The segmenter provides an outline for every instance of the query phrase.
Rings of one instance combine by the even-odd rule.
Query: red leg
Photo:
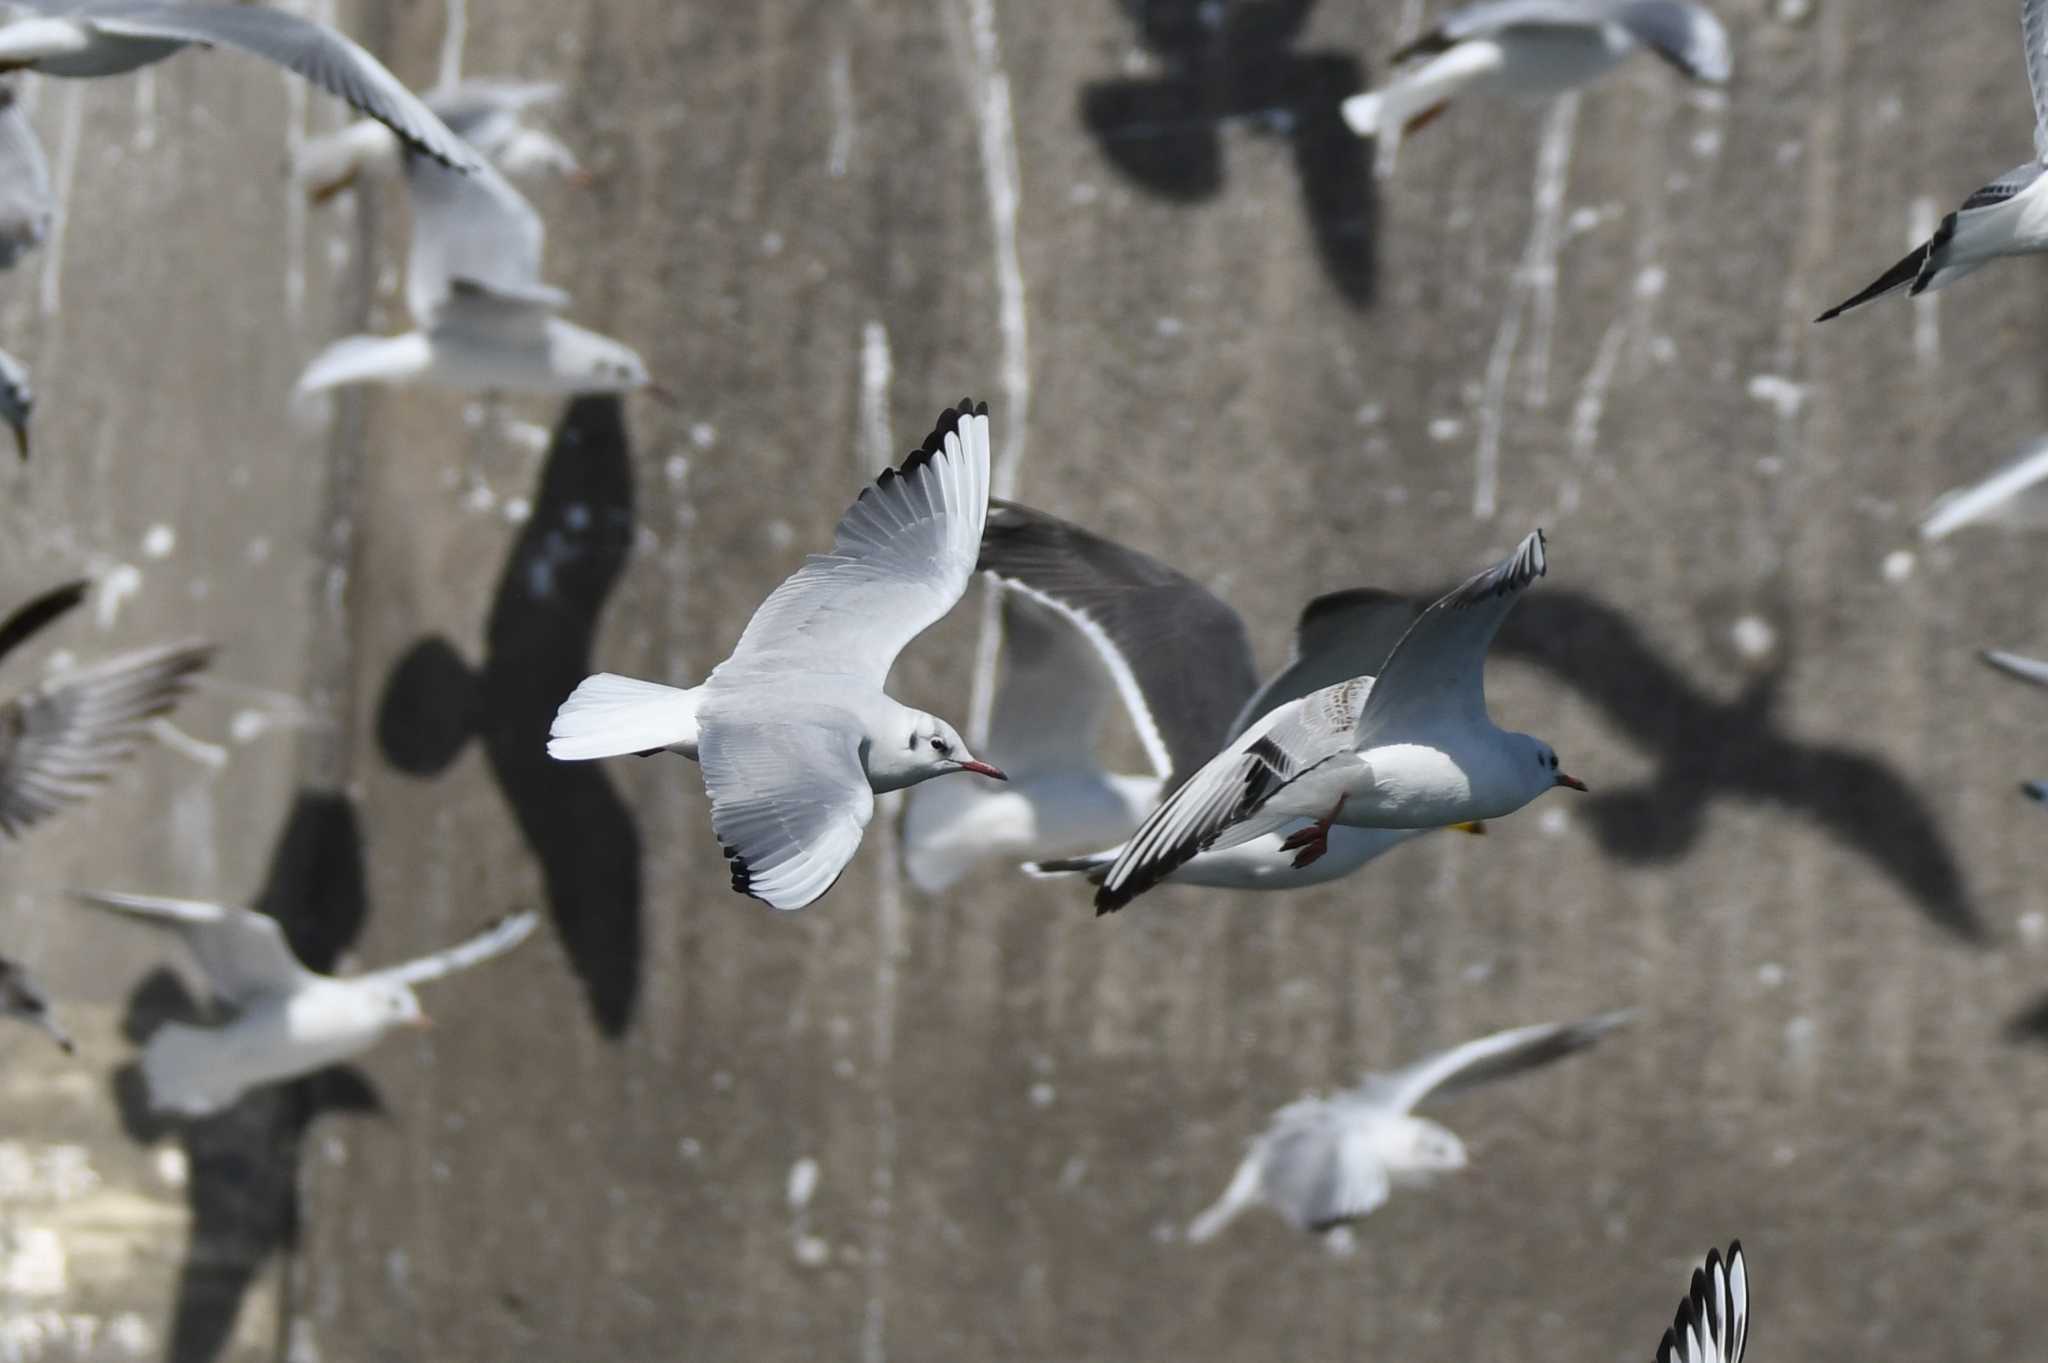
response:
[[[1292,869],[1302,869],[1321,859],[1328,851],[1327,839],[1332,825],[1344,806],[1345,798],[1341,796],[1329,814],[1284,840],[1280,850],[1298,852],[1292,863]]]

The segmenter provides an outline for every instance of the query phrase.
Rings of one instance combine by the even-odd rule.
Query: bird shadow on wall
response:
[[[1315,0],[1119,0],[1145,47],[1159,58],[1164,70],[1156,77],[1104,79],[1084,85],[1079,100],[1080,120],[1115,168],[1149,192],[1175,203],[1192,205],[1215,198],[1224,188],[1222,130],[1233,124],[1289,142],[1319,257],[1331,282],[1352,305],[1369,306],[1375,296],[1377,206],[1372,147],[1343,125],[1341,101],[1366,87],[1360,60],[1338,52],[1295,52],[1293,48]]]
[[[211,1363],[223,1353],[251,1282],[278,1251],[294,1248],[298,1235],[297,1176],[302,1139],[316,1117],[331,1110],[382,1113],[376,1092],[358,1071],[336,1067],[296,1082],[254,1090],[226,1111],[200,1119],[163,1118],[150,1111],[139,1067],[132,1062],[115,1073],[112,1087],[128,1136],[146,1145],[174,1131],[186,1157],[190,1228],[165,1355],[167,1363]],[[278,918],[295,953],[310,969],[327,974],[359,934],[368,914],[361,837],[353,809],[345,797],[330,791],[302,790],[275,848],[263,891],[252,907]],[[124,1035],[139,1046],[165,1021],[202,1022],[204,1015],[177,975],[166,968],[150,972],[131,995],[123,1022]]]
[[[629,1024],[637,996],[641,942],[641,842],[627,808],[597,763],[557,763],[545,750],[555,709],[589,671],[599,615],[625,564],[633,540],[633,495],[630,453],[622,405],[615,397],[587,397],[571,402],[554,434],[531,515],[500,577],[486,630],[487,657],[473,670],[444,636],[426,636],[407,650],[387,679],[376,719],[379,745],[388,762],[412,776],[434,777],[475,737],[531,851],[541,865],[553,923],[604,1034],[617,1038]]]
[[[1661,658],[1629,619],[1589,594],[1544,590],[1521,602],[1500,631],[1493,653],[1533,663],[1599,707],[1609,722],[1654,756],[1658,769],[1648,781],[1616,790],[1600,786],[1579,804],[1604,851],[1625,863],[1667,863],[1681,858],[1700,838],[1710,804],[1724,799],[1771,806],[1807,817],[1831,839],[1851,847],[1894,882],[1936,926],[1965,941],[1981,944],[1988,936],[1971,903],[1958,859],[1941,832],[1933,811],[1897,771],[1869,753],[1802,740],[1784,730],[1775,708],[1790,662],[1782,653],[1729,700],[1719,700]]]

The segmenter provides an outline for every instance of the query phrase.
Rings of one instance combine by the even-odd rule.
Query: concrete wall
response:
[[[165,750],[17,849],[0,930],[64,995],[87,1044],[77,1067],[8,1031],[6,1129],[32,1173],[0,1184],[0,1226],[46,1264],[0,1298],[0,1358],[306,1358],[1489,1359],[1647,1356],[1705,1247],[1742,1236],[1755,1274],[1757,1357],[2037,1354],[2048,1059],[2027,1036],[2043,997],[2048,827],[2012,786],[2045,766],[2042,700],[1984,671],[1976,647],[2046,647],[2029,537],[1980,531],[1923,552],[1912,523],[1939,490],[1988,471],[2044,425],[2036,265],[2008,263],[1939,296],[1810,325],[2031,144],[2013,7],[1724,0],[1739,72],[1729,96],[1694,92],[1649,58],[1551,109],[1454,108],[1378,187],[1328,111],[1433,4],[1245,3],[1230,45],[1187,41],[1174,3],[763,3],[476,7],[462,69],[569,81],[555,124],[600,172],[593,190],[537,189],[574,317],[636,343],[682,402],[511,403],[496,416],[434,392],[357,395],[295,424],[285,393],[326,337],[401,322],[402,207],[373,199],[301,215],[275,171],[294,133],[340,114],[254,62],[191,53],[130,82],[41,86],[36,113],[68,188],[64,238],[0,282],[0,324],[41,380],[37,461],[6,479],[0,555],[17,598],[78,570],[140,582],[51,641],[81,657],[196,631],[223,641],[217,683],[177,717],[220,763]],[[1552,572],[1513,621],[1490,679],[1495,714],[1551,738],[1594,796],[1553,795],[1478,839],[1424,838],[1347,883],[1278,900],[1172,889],[1098,922],[1080,892],[998,872],[938,899],[911,890],[883,828],[826,902],[792,917],[730,894],[695,770],[676,760],[551,767],[539,748],[553,705],[592,666],[693,680],[721,659],[757,602],[829,530],[881,446],[905,449],[963,391],[991,401],[1006,491],[1162,555],[1236,603],[1275,664],[1301,601],[1338,586],[1441,587],[1545,525]],[[55,891],[82,882],[270,903],[315,960],[378,964],[444,944],[510,907],[546,907],[552,927],[516,957],[432,991],[437,1031],[181,1134],[117,1115],[123,1029],[176,1005],[162,942],[68,908]],[[1198,1250],[1178,1241],[1271,1107],[1496,1027],[1620,1006],[1642,1016],[1597,1054],[1444,1106],[1475,1166],[1430,1192],[1402,1192],[1337,1256],[1261,1217]],[[904,655],[896,692],[960,718],[974,689],[980,610],[971,602]],[[426,2],[343,5],[338,17],[420,86],[435,77],[445,12]]]

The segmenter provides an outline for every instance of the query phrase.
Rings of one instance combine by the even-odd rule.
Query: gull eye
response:
[[[949,751],[949,746],[944,739],[934,736],[930,741],[930,745],[933,751],[942,755]]]

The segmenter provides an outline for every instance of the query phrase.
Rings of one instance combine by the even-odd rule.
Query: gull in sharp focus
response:
[[[22,255],[42,244],[48,235],[54,219],[55,203],[47,160],[41,142],[20,103],[15,83],[0,85],[0,270],[11,268]]]
[[[0,703],[0,830],[14,837],[68,805],[89,797],[140,746],[151,720],[168,712],[211,658],[213,645],[190,642],[130,653],[47,680],[34,689]],[[0,659],[84,599],[89,583],[72,582],[37,597],[0,622]]]
[[[1301,614],[1292,663],[1261,688],[1249,638],[1239,614],[1200,584],[1149,556],[1035,509],[997,501],[984,530],[979,569],[1003,584],[1002,679],[993,706],[987,755],[1011,777],[1003,788],[919,788],[907,801],[903,824],[905,867],[921,889],[942,890],[987,858],[1041,858],[1025,867],[1033,875],[1105,874],[1118,849],[1049,861],[1063,852],[1100,847],[1129,833],[1167,791],[1268,710],[1320,686],[1378,667],[1416,614],[1405,600],[1368,589],[1318,597]],[[1168,877],[1175,883],[1272,891],[1337,880],[1420,830],[1333,829],[1329,855],[1301,869],[1277,832],[1231,848],[1200,854]],[[1120,701],[1152,769],[1144,774],[1107,773],[1094,755],[1102,717]]]
[[[1685,0],[1486,0],[1452,11],[1424,35],[1395,52],[1390,60],[1399,69],[1384,87],[1346,99],[1341,114],[1356,135],[1380,139],[1382,167],[1389,166],[1402,136],[1429,123],[1459,94],[1474,93],[1526,100],[1546,100],[1595,79],[1639,47],[1647,48],[1692,79],[1713,84],[1725,83],[1733,72],[1728,34],[1711,11]]]
[[[2020,456],[1977,483],[1950,490],[1939,497],[1924,516],[1919,527],[1921,538],[1933,542],[1969,525],[1987,524],[2013,528],[2040,529],[2048,526],[2048,488],[2041,485],[2048,476],[2048,439],[2038,440]]]
[[[1694,1269],[1689,1294],[1682,1300],[1672,1327],[1666,1330],[1656,1355],[1655,1363],[1741,1363],[1746,1346],[1749,1305],[1746,1265],[1739,1240],[1730,1243],[1725,1261],[1717,1250],[1710,1250],[1703,1264]]]
[[[43,1031],[52,1038],[66,1054],[75,1052],[74,1042],[53,1016],[45,993],[24,968],[5,957],[0,957],[0,1017],[11,1017]]]
[[[1819,315],[1816,321],[1824,322],[1875,299],[1902,289],[1913,295],[1948,286],[1998,257],[2038,253],[2048,249],[2048,160],[2048,74],[2048,0],[2021,0],[2020,11],[2022,40],[2035,120],[2035,156],[1969,195],[1958,209],[1944,217],[1932,236],[1863,290]]]
[[[177,931],[200,965],[213,1000],[233,1016],[216,1027],[165,1022],[145,1043],[141,1065],[153,1108],[201,1117],[231,1105],[253,1087],[299,1078],[365,1053],[396,1027],[428,1025],[412,987],[498,957],[527,939],[538,923],[537,913],[508,915],[455,947],[395,967],[340,979],[307,970],[293,954],[277,919],[255,911],[202,902],[120,893],[78,892],[82,902]]]
[[[120,75],[164,59],[188,46],[233,47],[281,65],[388,126],[411,147],[452,167],[469,170],[478,164],[476,154],[370,53],[328,25],[264,5],[175,3],[170,0],[7,0],[3,8],[18,16],[0,27],[0,71],[31,70],[52,77],[96,77]]]
[[[883,689],[900,649],[953,608],[974,572],[989,500],[989,423],[986,406],[964,400],[944,413],[921,446],[866,488],[838,523],[831,553],[812,556],[758,608],[731,655],[693,690],[600,673],[581,682],[556,714],[547,751],[565,761],[670,750],[700,761],[714,832],[731,864],[733,888],[782,909],[802,908],[828,891],[857,851],[874,808],[874,795],[961,770],[1002,780],[1002,772],[974,758],[945,719],[898,704]]]
[[[1403,634],[1376,678],[1362,674],[1273,708],[1172,793],[1131,837],[1101,882],[1095,900],[1098,912],[1114,912],[1204,850],[1251,841],[1304,818],[1315,821],[1282,842],[1303,867],[1326,855],[1331,826],[1422,829],[1505,816],[1557,785],[1584,791],[1584,784],[1563,772],[1551,746],[1529,735],[1500,730],[1487,715],[1483,679],[1487,649],[1514,602],[1547,570],[1543,532],[1528,535],[1511,555],[1428,607]]]
[[[644,361],[630,346],[557,316],[569,296],[541,280],[544,225],[530,204],[489,164],[459,175],[429,160],[413,155],[405,167],[413,221],[407,272],[407,305],[419,329],[396,336],[353,335],[333,343],[312,360],[296,383],[299,398],[338,386],[363,382],[428,383],[464,391],[554,394],[623,393],[651,386]]]
[[[559,83],[469,79],[424,94],[424,103],[443,123],[507,176],[518,178],[552,173],[583,185],[590,180],[572,151],[549,133],[524,121],[529,109],[559,99],[563,89]],[[404,145],[384,123],[366,119],[327,134],[308,139],[293,156],[293,176],[315,202],[325,201],[363,180],[397,178],[403,170]]]
[[[1359,1086],[1325,1097],[1313,1094],[1282,1107],[1252,1144],[1222,1196],[1191,1222],[1186,1235],[1191,1242],[1206,1242],[1249,1206],[1265,1204],[1298,1229],[1322,1232],[1365,1217],[1385,1202],[1394,1186],[1425,1186],[1437,1177],[1463,1169],[1468,1161],[1464,1144],[1448,1129],[1412,1112],[1419,1103],[1544,1065],[1589,1047],[1633,1015],[1620,1010],[1575,1023],[1533,1025],[1503,1031],[1468,1042],[1388,1074],[1371,1074]]]

